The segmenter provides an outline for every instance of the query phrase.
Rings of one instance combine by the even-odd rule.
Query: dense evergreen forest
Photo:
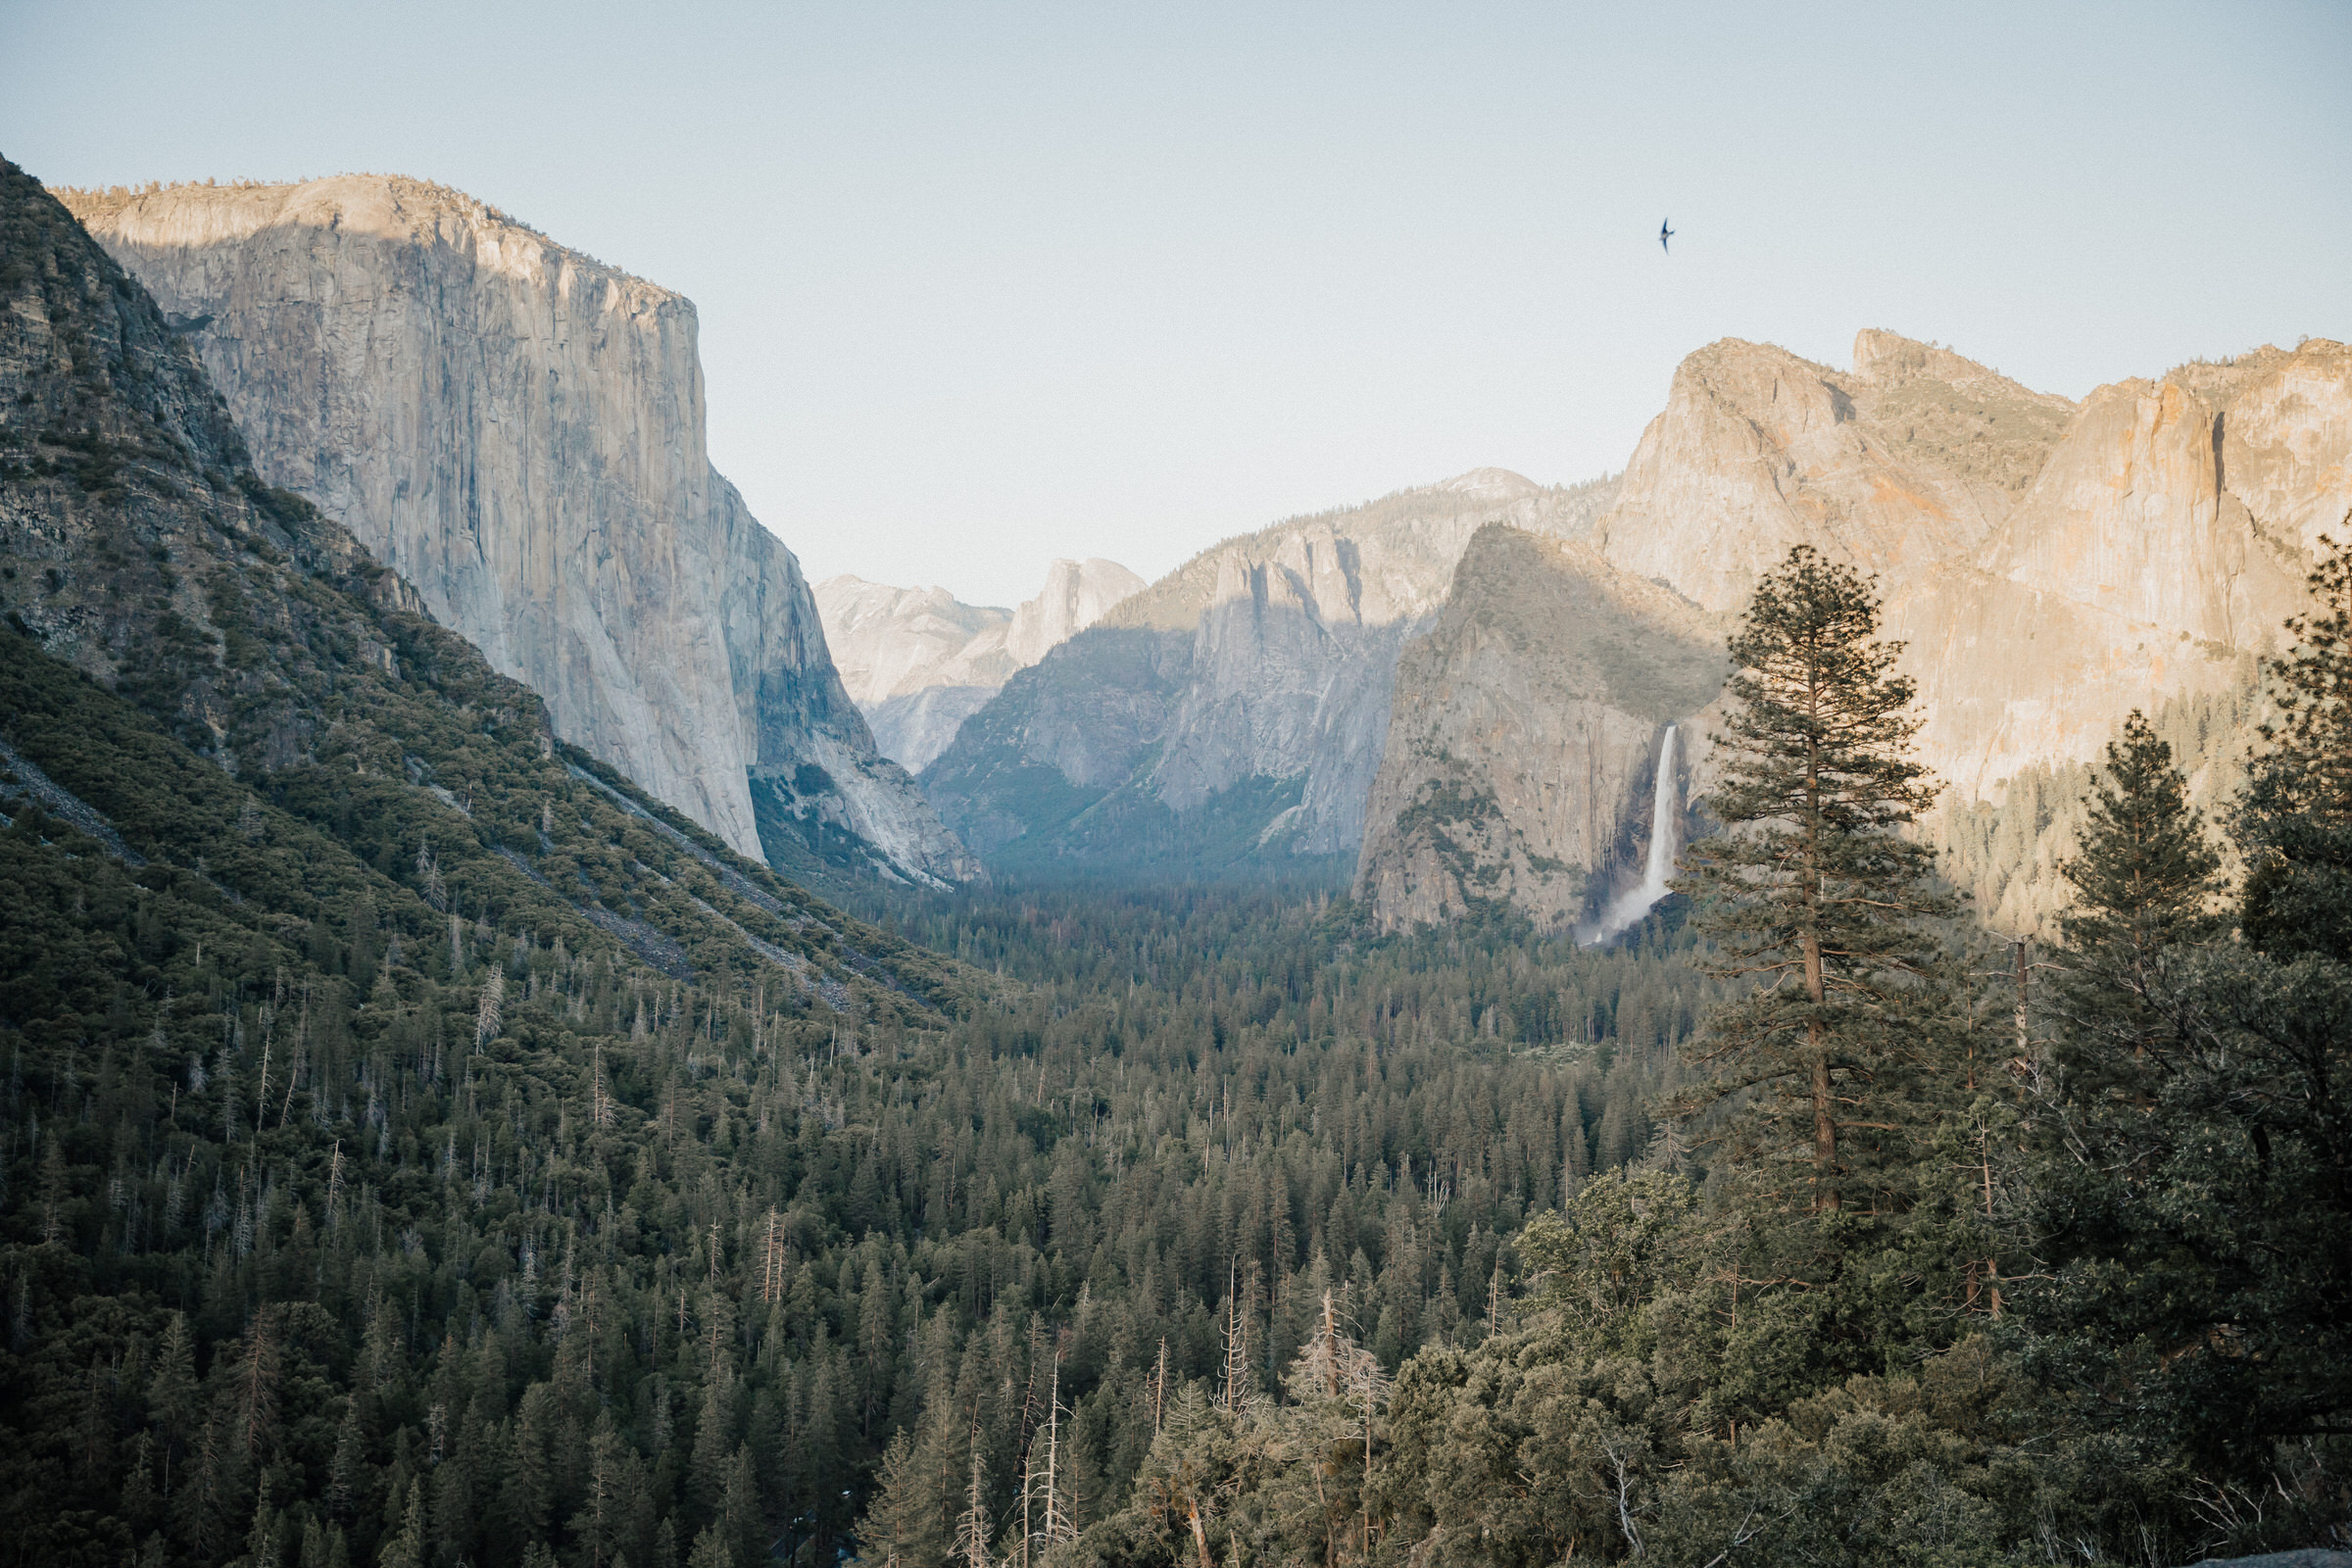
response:
[[[2352,1514],[2352,721],[2351,585],[2339,556],[2265,691],[2272,730],[2216,824],[2174,765],[2180,714],[2131,729],[2080,782],[2063,944],[2024,952],[1988,936],[1913,833],[1934,784],[1905,769],[1906,692],[1874,659],[1867,590],[1797,561],[1748,617],[1732,767],[1680,895],[1605,952],[1503,921],[1379,939],[1330,887],[990,885],[954,893],[857,892],[853,914],[749,862],[550,735],[537,702],[433,624],[332,520],[259,481],[192,358],[147,299],[26,175],[0,169],[0,1046],[9,1073],[0,1119],[0,1555],[10,1562],[297,1565],[981,1563],[2185,1562],[2207,1551],[2342,1541]],[[1833,753],[1829,791],[1790,782],[1806,746]]]

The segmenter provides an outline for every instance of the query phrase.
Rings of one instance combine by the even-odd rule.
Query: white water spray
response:
[[[1667,882],[1674,870],[1679,804],[1675,765],[1678,726],[1669,723],[1661,739],[1653,798],[1653,823],[1642,881],[1619,894],[1605,908],[1588,941],[1594,946],[1615,936],[1642,919],[1667,894]]]

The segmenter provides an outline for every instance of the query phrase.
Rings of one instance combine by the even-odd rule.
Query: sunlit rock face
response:
[[[2157,381],[2125,381],[2093,391],[2025,496],[1982,546],[1888,592],[1887,632],[1910,643],[1904,666],[1920,681],[1924,754],[1962,793],[1988,798],[2028,762],[2093,760],[2132,709],[2153,711],[2172,697],[2217,694],[2243,677],[2243,662],[2279,645],[2282,621],[2305,607],[2304,582],[2321,535],[2352,506],[2352,358],[2341,345],[2312,341],[2291,354],[2265,349],[2226,367],[2185,367]]]
[[[916,772],[947,748],[963,719],[979,710],[1007,680],[1145,586],[1143,579],[1114,562],[1054,560],[1042,592],[1012,611],[963,604],[943,588],[896,588],[844,574],[817,584],[813,596],[846,689],[864,712],[882,753]]]
[[[1695,353],[1678,372],[1667,410],[1646,431],[1597,541],[1612,564],[1670,585],[1709,612],[1736,612],[1756,577],[1799,543],[1878,576],[1889,636],[1911,643],[1904,668],[1921,683],[1925,758],[1967,792],[1988,796],[2023,762],[2092,758],[2129,710],[2228,682],[2238,657],[2262,650],[2298,606],[2315,539],[2352,504],[2352,368],[2342,345],[2321,341],[2100,388],[2081,405],[2028,390],[1948,351],[1866,330],[1849,372],[1812,365],[1772,347],[1726,341]]]
[[[545,697],[556,728],[746,852],[794,860],[793,839],[851,835],[878,869],[917,879],[956,879],[975,868],[901,769],[882,757],[831,666],[817,611],[791,552],[753,517],[708,458],[695,310],[686,298],[599,263],[455,190],[405,178],[354,174],[291,185],[180,186],[125,196],[69,195],[75,214],[191,337],[246,433],[263,478],[308,495],[420,589],[432,613]]]
[[[2320,339],[2100,388],[2081,404],[2030,390],[1942,348],[1865,330],[1846,371],[1812,364],[1772,346],[1723,341],[1689,357],[1592,539],[1605,566],[1669,592],[1719,649],[1758,578],[1799,544],[1873,575],[1885,603],[1884,635],[1906,644],[1899,668],[1918,683],[1921,755],[1963,800],[1996,801],[2023,766],[2093,760],[2129,711],[2241,688],[2253,658],[2277,646],[2324,533],[2344,531],[2352,501],[2352,350]],[[1357,883],[1387,924],[1446,918],[1483,898],[1500,898],[1553,921],[1590,912],[1648,838],[1641,760],[1663,721],[1687,719],[1681,752],[1698,794],[1711,773],[1706,700],[1690,688],[1677,711],[1597,713],[1573,600],[1523,543],[1511,570],[1466,564],[1437,629],[1406,648]],[[1514,775],[1513,756],[1558,759],[1574,752],[1583,782],[1543,788]],[[1435,832],[1440,808],[1483,825]]]
[[[1628,466],[1619,499],[1596,530],[1599,549],[1612,564],[1639,576],[1667,581],[1706,611],[1731,611],[1743,604],[1755,580],[1799,544],[1888,578],[1904,576],[1972,548],[1990,534],[2046,458],[2074,411],[2068,401],[2032,392],[1959,357],[1885,333],[1865,332],[1857,345],[1855,372],[1839,373],[1771,346],[1727,339],[1691,354],[1675,373],[1666,410],[1649,424]]]

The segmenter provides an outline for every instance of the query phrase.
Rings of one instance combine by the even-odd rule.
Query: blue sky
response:
[[[818,578],[840,570],[1006,604],[1032,593],[1053,556],[1106,555],[1153,576],[1221,535],[1492,463],[1557,483],[1621,466],[1686,352],[1723,335],[1769,340],[1838,366],[1866,324],[1945,342],[2034,386],[2066,393],[2271,341],[2352,336],[2352,14],[2344,4],[1137,6],[90,5],[0,0],[0,152],[60,184],[396,171],[459,185],[576,247],[692,296],[701,312],[714,460]],[[1652,236],[1665,216],[1679,232],[1670,258]]]

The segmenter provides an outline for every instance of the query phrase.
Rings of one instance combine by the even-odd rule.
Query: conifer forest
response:
[[[1384,936],[1332,878],[1003,876],[948,890],[784,880],[552,733],[545,713],[308,501],[261,482],[218,396],[156,305],[29,176],[8,165],[0,207],[0,503],[46,542],[4,569],[64,609],[0,630],[0,1564],[273,1568],[1241,1565],[2152,1564],[2352,1540],[2352,552],[2334,551],[2252,696],[2264,725],[2227,801],[2195,804],[2161,715],[2135,716],[2068,787],[2081,826],[2046,937],[1996,935],[1926,833],[1940,786],[1912,757],[1916,695],[1891,666],[1869,581],[1800,549],[1764,581],[1737,629],[1705,812],[1668,898],[1622,938],[1591,948],[1494,906],[1450,926]]]

